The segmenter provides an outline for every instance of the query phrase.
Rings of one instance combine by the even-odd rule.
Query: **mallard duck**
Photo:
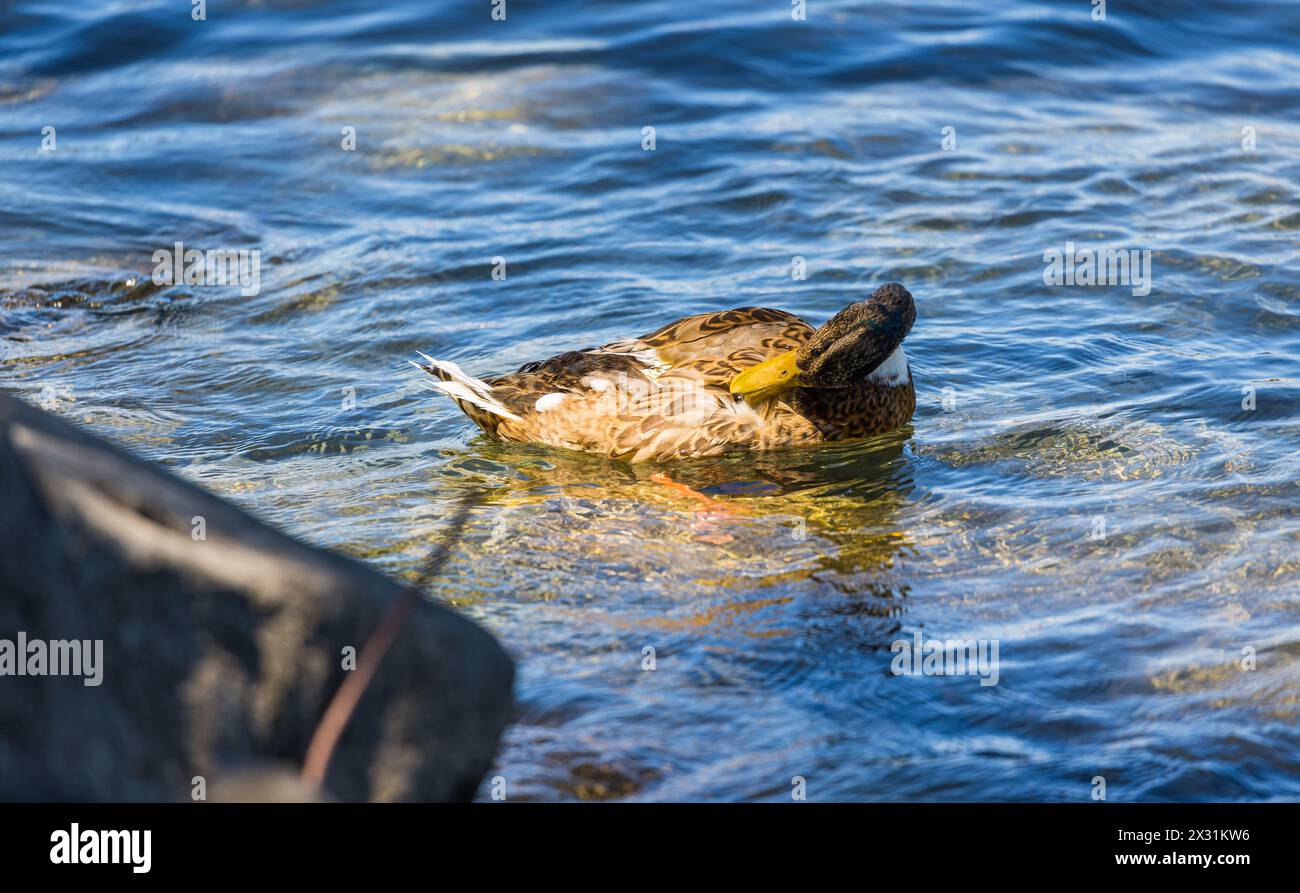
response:
[[[628,462],[710,456],[737,449],[762,450],[868,436],[894,430],[910,420],[916,404],[909,363],[901,344],[916,319],[912,295],[898,283],[881,286],[867,299],[847,306],[819,328],[782,310],[748,307],[684,317],[646,336],[567,353],[524,365],[516,372],[483,381],[468,375],[457,364],[420,354],[424,362],[413,364],[434,378],[430,388],[447,394],[490,438],[537,443],[597,453]]]

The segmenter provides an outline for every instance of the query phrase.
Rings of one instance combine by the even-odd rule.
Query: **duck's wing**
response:
[[[526,364],[517,371],[492,379],[490,383],[493,393],[504,404],[522,416],[553,411],[570,396],[594,397],[616,388],[639,390],[649,387],[657,373],[635,355],[586,350],[567,352],[543,361]]]
[[[683,369],[664,371],[661,364],[639,353],[595,350],[569,352],[483,383],[490,391],[490,398],[510,415],[458,398],[462,408],[488,433],[504,440],[546,443],[635,461],[676,456],[716,454],[729,443],[750,439],[758,421],[750,407],[735,404],[724,389],[712,389]]]
[[[811,337],[815,329],[799,317],[781,310],[757,307],[744,307],[728,310],[685,317],[642,337],[604,345],[598,353],[635,356],[647,371],[657,378],[665,376],[696,379],[708,387],[725,389],[731,380],[744,369],[777,355],[798,348]]]

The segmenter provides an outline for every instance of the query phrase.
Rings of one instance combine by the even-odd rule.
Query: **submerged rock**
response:
[[[345,679],[344,648],[359,652],[405,589],[354,560],[311,547],[283,535],[215,496],[11,397],[0,395],[0,640],[0,715],[0,800],[184,800],[224,777],[239,776],[240,799],[256,799],[247,766],[300,764],[327,705]],[[452,611],[421,600],[414,607],[362,696],[333,754],[321,796],[347,800],[465,800],[471,798],[491,763],[501,731],[511,716],[512,661],[489,633]]]

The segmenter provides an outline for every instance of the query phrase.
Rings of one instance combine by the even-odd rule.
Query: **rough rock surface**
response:
[[[79,677],[0,675],[0,800],[189,800],[195,775],[219,788],[223,774],[248,779],[245,766],[300,764],[317,723],[345,676],[341,650],[361,647],[404,589],[356,561],[302,544],[185,481],[11,397],[0,395],[0,639],[103,640],[102,684],[88,687]],[[387,653],[334,752],[322,797],[344,800],[469,800],[489,767],[501,732],[511,715],[512,661],[489,633],[452,611],[421,600]]]

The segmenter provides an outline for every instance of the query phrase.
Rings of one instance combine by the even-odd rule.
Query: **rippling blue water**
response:
[[[809,799],[1088,799],[1100,775],[1111,799],[1296,799],[1300,794],[1300,503],[1297,358],[1300,354],[1300,7],[1293,3],[1111,3],[1102,22],[1085,0],[986,4],[811,1],[803,22],[783,2],[590,4],[509,2],[504,22],[485,3],[210,3],[202,22],[181,2],[21,3],[0,6],[0,366],[3,386],[161,462],[312,542],[346,551],[394,575],[414,575],[463,493],[488,493],[431,597],[449,600],[493,630],[520,661],[519,722],[507,733],[495,772],[518,798],[789,799],[793,776],[805,777]],[[915,424],[896,436],[824,449],[647,467],[483,441],[455,408],[422,391],[406,361],[418,348],[487,375],[567,349],[645,332],[686,313],[752,304],[782,307],[819,321],[888,280],[910,287],[920,316],[907,345],[919,391]],[[1067,245],[1151,250],[1152,290],[1045,284],[1043,254]],[[1000,679],[891,675],[891,643],[915,636],[998,640]],[[152,284],[154,251],[185,247],[261,251],[261,289]],[[722,515],[648,479],[658,469],[737,509]]]

